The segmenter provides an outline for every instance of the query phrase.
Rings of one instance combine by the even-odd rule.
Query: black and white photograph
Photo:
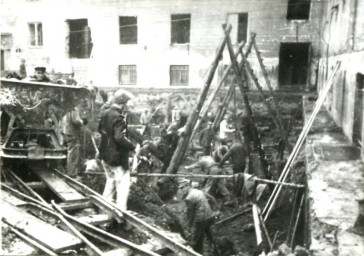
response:
[[[1,108],[0,167],[0,255],[127,256],[364,256],[364,0],[0,0],[0,104]]]

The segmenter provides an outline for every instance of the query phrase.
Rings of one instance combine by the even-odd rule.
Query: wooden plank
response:
[[[1,192],[1,196],[2,200],[4,200],[10,204],[16,206],[21,206],[26,204],[26,202],[14,196],[13,195],[6,191],[2,190]]]
[[[89,201],[77,201],[73,202],[64,202],[59,204],[59,205],[63,210],[67,211],[72,210],[83,209],[88,208],[93,206],[91,202]]]
[[[119,248],[119,249],[112,250],[102,254],[105,256],[113,256],[128,255],[130,254],[130,250],[128,249],[123,248]]]
[[[45,169],[36,168],[32,168],[32,171],[36,173],[47,185],[52,191],[64,201],[68,201],[66,202],[73,201],[86,200],[84,196],[82,195],[72,187],[65,182],[64,180],[59,178],[58,176],[51,172]]]
[[[315,106],[311,115],[307,122],[306,122],[296,143],[289,157],[283,170],[282,171],[278,181],[281,182],[285,182],[291,169],[291,167],[299,154],[301,148],[305,140],[307,135],[310,130],[315,119],[328,94],[331,87],[333,83],[332,83],[337,71],[341,64],[341,62],[337,62],[334,69],[331,72],[331,74],[325,83],[323,89],[319,92],[319,96],[315,104]],[[273,209],[277,201],[277,199],[282,189],[282,185],[276,185],[270,197],[267,202],[262,214],[264,217],[264,221],[266,221]]]
[[[60,229],[37,218],[23,210],[16,207],[3,200],[1,202],[2,218],[5,218],[8,223],[15,226],[25,234],[51,250],[57,252],[62,252],[62,251],[74,248],[82,244],[82,241],[74,236]]]
[[[85,216],[79,217],[76,219],[82,222],[85,222],[89,224],[95,225],[104,224],[110,223],[113,219],[113,217],[107,214],[96,214],[98,215]]]

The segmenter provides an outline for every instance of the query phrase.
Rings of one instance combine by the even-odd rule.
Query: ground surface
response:
[[[254,255],[258,250],[256,245],[256,241],[252,217],[250,213],[220,226],[214,226],[214,234],[218,242],[227,239],[232,243],[236,253],[240,252],[241,255]],[[150,193],[144,190],[138,185],[134,183],[131,188],[131,192],[128,204],[129,209],[141,214],[144,220],[167,230],[178,232],[179,230],[169,217],[162,209],[158,201],[154,200]],[[275,146],[277,135],[267,111],[263,103],[255,99],[252,108],[254,113],[254,117],[257,122],[261,132],[263,142],[273,178],[278,180],[279,174],[278,168],[282,167],[282,163],[273,160],[277,151]],[[276,247],[287,240],[287,231],[289,224],[294,196],[293,190],[287,189],[284,193],[278,204],[278,208],[272,215],[267,223],[267,227],[271,239],[276,236]],[[291,96],[285,97],[278,94],[279,105],[281,108],[281,113],[284,118],[284,123],[286,127],[294,115],[294,125],[291,130],[289,140],[294,144],[302,126],[301,113],[300,96]],[[171,199],[166,202],[167,207],[180,222],[184,230],[187,230],[185,211],[185,203],[181,200],[181,196],[178,192],[174,195],[171,194]],[[219,219],[224,219],[242,210],[243,206],[242,203],[231,206],[221,206],[222,199],[218,198],[217,204],[213,209],[220,212]],[[101,175],[85,175],[81,180],[87,185],[101,194],[105,183],[105,177]],[[122,232],[115,230],[122,236],[138,244],[144,243],[146,239],[144,235],[135,231],[127,232]],[[291,182],[302,183],[302,166],[298,165],[294,168],[293,173],[300,174],[290,179]],[[251,172],[261,175],[257,166],[259,166],[256,155],[253,151]],[[186,159],[182,166],[189,164],[197,160],[195,152],[187,155]],[[3,230],[3,235],[10,239],[8,244],[6,240],[1,246],[6,247],[10,253],[12,245],[10,244],[11,236],[8,236],[8,230]],[[258,204],[262,210],[269,196],[269,192],[266,190]],[[204,255],[212,255],[212,250],[209,243],[205,243]],[[156,180],[152,179],[147,181],[153,188]],[[160,171],[160,164],[156,161],[156,167],[154,171]],[[232,185],[229,180],[227,188],[231,189]],[[288,152],[286,152],[284,157],[288,157]],[[231,173],[230,169],[225,170]],[[298,237],[302,236],[298,233]]]
[[[359,206],[358,201],[364,199],[364,167],[360,157],[359,150],[353,147],[350,142],[336,125],[325,109],[322,109],[319,113],[308,136],[306,146],[307,177],[308,189],[308,197],[310,209],[308,213],[310,220],[310,229],[312,237],[310,250],[316,255],[363,255],[364,249],[364,237],[359,235],[353,231],[354,224],[359,214]],[[306,98],[304,102],[306,117],[307,119],[313,108],[313,103]]]

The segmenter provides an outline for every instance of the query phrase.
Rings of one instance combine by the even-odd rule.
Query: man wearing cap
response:
[[[35,67],[35,70],[34,77],[37,82],[51,82],[51,81],[47,76],[45,72],[46,72],[46,68],[44,67]]]
[[[213,244],[214,248],[216,248],[215,241],[213,237],[211,227],[213,224],[215,219],[215,215],[209,203],[208,199],[214,201],[214,199],[206,193],[202,191],[192,187],[190,183],[188,182],[179,187],[182,191],[183,195],[182,197],[185,201],[187,209],[187,221],[192,230],[192,232],[189,238],[189,242],[193,249],[198,253],[202,253],[203,249],[203,243],[205,234],[210,242]]]
[[[210,155],[211,151],[212,144],[214,137],[214,133],[212,127],[212,122],[209,120],[208,119],[207,126],[201,130],[199,138],[199,142],[203,149],[204,155]]]
[[[101,134],[101,140],[99,152],[99,157],[106,173],[106,183],[103,195],[108,201],[113,201],[115,195],[116,197],[116,203],[120,208],[122,210],[126,210],[130,184],[130,175],[128,159],[129,159],[129,152],[134,150],[135,148],[134,144],[128,139],[128,124],[124,113],[127,103],[133,96],[128,92],[122,89],[115,92],[114,97],[114,103],[102,114],[98,130]]]
[[[243,176],[238,176],[238,174],[242,174],[246,172],[246,174],[249,166],[249,156],[240,138],[235,138],[234,142],[228,150],[223,156],[220,162],[220,166],[222,167],[225,162],[230,159],[232,164],[233,164],[233,171],[236,176],[234,176],[234,190],[236,195],[239,196],[241,192],[244,182]]]
[[[211,156],[201,156],[197,162],[184,168],[188,170],[196,168],[201,168],[203,172],[209,175],[219,175],[224,174],[218,163],[223,155],[227,152],[227,146],[220,146],[213,152]],[[211,195],[215,196],[219,193],[223,198],[225,204],[230,203],[231,198],[230,193],[226,187],[226,180],[222,178],[217,179],[215,178],[207,178],[203,188],[203,191]]]

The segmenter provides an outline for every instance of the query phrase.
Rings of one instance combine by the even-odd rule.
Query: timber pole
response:
[[[213,102],[216,97],[219,90],[220,90],[232,68],[232,67],[231,63],[225,70],[221,80],[219,84],[212,93],[203,108],[194,129],[191,139],[192,140],[197,131],[200,126],[202,121],[206,116]],[[245,56],[248,57],[251,52],[251,51],[256,34],[252,32],[250,40],[245,53]],[[238,48],[235,54],[235,59],[239,56],[241,48],[242,50],[246,42],[241,42],[243,43],[239,44]],[[242,67],[242,63],[241,62],[240,67]]]
[[[319,92],[319,96],[315,104],[314,109],[311,115],[303,128],[297,141],[289,157],[278,181],[283,182],[286,180],[293,164],[296,158],[297,157],[309,131],[310,130],[315,119],[320,109],[323,104],[328,93],[332,85],[333,80],[336,73],[340,66],[341,62],[337,62],[337,63],[330,76],[324,85],[323,89]],[[274,189],[262,213],[264,217],[264,221],[266,221],[273,209],[277,201],[277,199],[281,191],[282,186],[278,185]]]
[[[284,140],[286,145],[289,147],[290,145],[287,136],[286,132],[285,132],[283,127],[282,120],[276,117],[276,115],[277,111],[273,111],[272,107],[270,103],[266,98],[262,88],[249,63],[243,52],[241,51],[242,60],[245,65],[245,70],[248,72],[252,79],[261,96],[261,97],[267,108],[268,112],[277,128],[280,134],[280,137]]]
[[[243,96],[245,106],[249,122],[249,126],[253,139],[253,143],[255,148],[258,152],[261,165],[265,178],[269,177],[268,167],[266,162],[265,159],[264,150],[263,152],[261,141],[254,121],[253,116],[252,110],[250,106],[248,97],[246,89],[244,86],[244,82],[241,76],[239,71],[239,67],[235,58],[234,57],[234,52],[232,43],[228,31],[226,31],[227,37],[228,35],[227,42],[227,46],[229,51],[230,57],[235,74],[235,75],[237,79],[239,88]]]
[[[187,149],[189,143],[193,128],[194,128],[199,115],[206,97],[218,65],[219,61],[221,60],[223,51],[227,42],[227,39],[232,28],[231,25],[226,29],[226,33],[218,49],[217,53],[209,71],[206,81],[201,91],[195,107],[189,116],[185,128],[184,132],[179,139],[177,147],[174,153],[169,166],[166,173],[176,173],[184,155]]]
[[[270,81],[268,77],[268,74],[264,65],[263,62],[260,51],[259,50],[256,42],[254,39],[253,44],[253,45],[258,61],[258,62],[262,71],[265,82],[268,88],[270,94],[272,98],[273,104],[274,105],[278,121],[279,121],[282,128],[284,129],[283,122],[283,118],[281,114],[280,108],[277,101],[275,96],[274,95],[273,89],[271,85]],[[289,133],[287,130],[283,139],[285,140],[285,143],[287,143],[288,142],[284,139],[287,138]],[[286,145],[289,150],[293,149],[291,148],[293,147],[289,144],[286,144]],[[256,33],[251,33],[254,34]]]

